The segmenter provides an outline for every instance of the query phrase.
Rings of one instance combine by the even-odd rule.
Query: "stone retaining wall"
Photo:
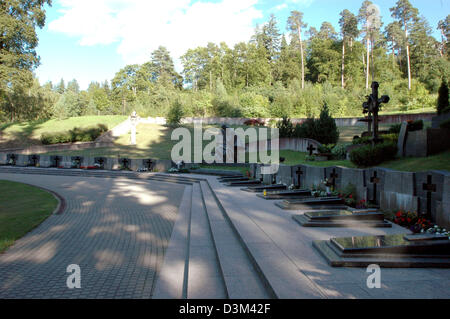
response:
[[[293,166],[281,165],[276,178],[277,182],[289,185],[293,184],[302,188],[309,188],[320,185],[325,178],[331,179],[331,175],[335,176],[335,184],[337,189],[344,189],[349,183],[356,187],[358,200],[364,199],[380,206],[382,210],[394,212],[400,210],[427,214],[429,209],[433,221],[444,227],[450,228],[450,171],[402,172],[379,167],[364,169],[359,169],[339,167],[320,167],[305,165],[299,165]],[[260,165],[253,164],[250,171],[253,177],[261,178]],[[300,182],[299,186],[297,171],[301,169]]]
[[[226,124],[227,125],[242,125],[251,118],[241,118],[219,117],[210,117],[206,118],[192,117],[187,117],[182,119],[183,124],[203,123],[205,125],[219,124],[220,125]],[[433,113],[423,113],[421,114],[409,114],[387,115],[380,116],[380,120],[382,124],[391,124],[400,123],[406,121],[413,121],[422,119],[427,121],[432,119],[437,114]],[[359,122],[357,121],[363,117],[355,117],[351,118],[336,118],[335,121],[337,126],[353,126],[355,125],[366,126],[366,123]],[[150,118],[141,119],[141,123],[155,124],[166,125],[166,119],[161,117]],[[290,120],[294,123],[303,123],[307,118],[293,118]],[[265,122],[267,124],[272,118],[259,118],[258,120]],[[276,118],[272,120],[280,121],[280,118]]]
[[[61,168],[71,168],[76,158],[80,160],[79,167],[91,167],[98,163],[98,158],[93,157],[71,156],[57,156],[58,160],[56,167]],[[0,165],[9,165],[11,156],[14,156],[15,162],[14,166],[23,167],[32,166],[32,155],[16,153],[0,153]],[[174,166],[172,160],[152,160],[151,170],[157,172],[165,172]],[[121,165],[121,159],[114,157],[102,157],[103,161],[104,169],[109,170],[119,170]],[[55,156],[45,155],[37,155],[38,158],[37,162],[39,167],[49,168],[50,167],[55,167]],[[134,171],[148,167],[146,163],[149,159],[133,159],[127,158],[129,168]]]

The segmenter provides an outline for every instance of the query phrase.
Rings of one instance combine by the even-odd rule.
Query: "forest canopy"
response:
[[[7,0],[0,3],[1,30],[0,35],[0,120],[15,121],[103,114],[128,114],[135,110],[142,116],[166,116],[173,104],[181,104],[184,116],[271,117],[318,117],[322,106],[326,103],[333,117],[361,115],[361,104],[367,94],[372,80],[380,81],[382,93],[392,96],[387,109],[401,111],[436,108],[437,91],[450,72],[449,15],[441,20],[436,26],[432,26],[408,0],[398,0],[390,10],[394,22],[384,25],[371,1],[363,1],[359,12],[342,11],[338,14],[340,29],[336,30],[330,22],[324,21],[319,29],[307,25],[303,20],[307,12],[291,11],[285,30],[281,30],[274,14],[264,24],[256,26],[253,36],[246,42],[242,42],[230,47],[224,42],[210,43],[203,47],[191,48],[180,57],[182,70],[177,73],[171,53],[163,46],[150,53],[148,63],[127,65],[116,73],[113,79],[102,83],[92,82],[86,90],[81,90],[76,80],[40,85],[33,72],[39,64],[39,58],[35,50],[38,42],[35,29],[44,26],[45,20],[44,4],[52,1]],[[440,40],[433,37],[433,29],[439,30]]]

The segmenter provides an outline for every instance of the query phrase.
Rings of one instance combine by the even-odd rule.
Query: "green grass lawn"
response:
[[[58,202],[53,195],[45,191],[35,187],[15,182],[0,180],[0,253],[4,252],[7,248],[14,244],[15,240],[20,238],[39,225],[56,209]]]
[[[77,151],[54,152],[48,154],[75,155],[89,157],[96,157],[100,156],[111,157],[119,157],[164,159],[165,160],[171,159],[171,153],[172,147],[179,141],[171,141],[171,137],[172,129],[165,126],[153,124],[139,124],[137,128],[137,145],[133,146],[129,145],[130,139],[130,134],[126,134],[117,139],[113,147],[83,150]],[[426,158],[404,158],[381,164],[380,166],[405,171],[418,171],[434,169],[443,170],[450,170],[450,153],[447,152]],[[283,163],[287,165],[305,164],[322,167],[331,166],[340,166],[354,168],[354,164],[346,160],[336,160],[319,162],[315,161],[306,161],[307,153],[291,151],[280,151],[280,156],[287,160]],[[354,126],[350,127],[339,127],[340,133],[340,143],[345,142],[351,142],[354,135],[359,135],[367,128],[364,126]],[[193,126],[186,126],[190,131],[193,137]],[[391,125],[381,125],[381,129],[386,129]],[[204,128],[213,127],[217,126],[205,126]],[[208,142],[203,142],[204,147]]]
[[[110,129],[116,126],[126,120],[127,116],[117,116],[90,116],[74,117],[62,120],[52,119],[53,120],[35,121],[15,123],[0,124],[0,148],[25,147],[31,145],[41,145],[40,138],[43,133],[50,133],[67,131],[76,127],[81,128],[92,126],[99,124],[104,124]]]

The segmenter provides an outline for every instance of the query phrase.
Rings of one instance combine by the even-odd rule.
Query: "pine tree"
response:
[[[449,90],[448,85],[446,80],[443,80],[438,92],[437,108],[437,112],[439,115],[450,112],[449,103]]]
[[[302,37],[302,30],[307,27],[307,24],[303,22],[303,13],[298,11],[292,11],[287,23],[287,27],[291,32],[293,37],[297,37],[300,46],[301,62],[301,84],[303,90],[305,86],[305,64],[304,51]]]

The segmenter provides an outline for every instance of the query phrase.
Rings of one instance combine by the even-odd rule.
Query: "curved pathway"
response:
[[[160,182],[133,180],[122,178],[94,178],[82,177],[0,174],[0,179],[22,182],[43,187],[58,193],[66,200],[66,208],[61,215],[53,215],[0,256],[0,298],[152,298],[156,275],[162,264],[165,251],[171,235],[184,189],[183,185]],[[81,270],[81,289],[68,289],[66,282],[71,273],[67,273],[67,267],[73,264],[79,265]]]

